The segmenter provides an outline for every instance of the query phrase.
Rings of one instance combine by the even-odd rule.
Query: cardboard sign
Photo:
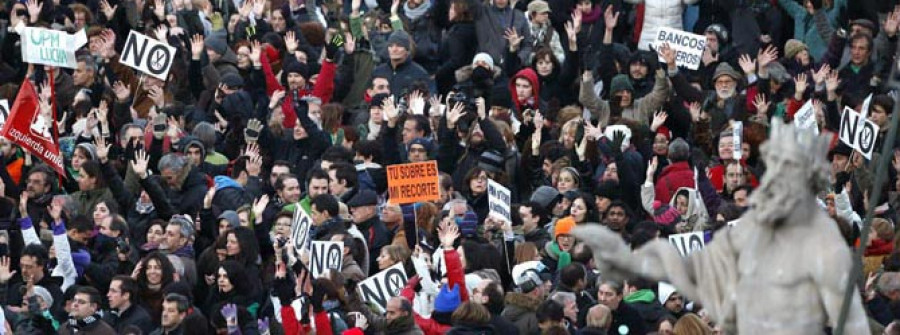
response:
[[[64,31],[55,30],[33,27],[26,27],[21,24],[15,29],[20,35],[22,57],[25,62],[35,64],[40,64],[58,67],[75,68],[77,64],[75,52],[88,42],[84,29],[79,30],[76,34],[69,34]]]
[[[359,294],[362,300],[380,309],[383,314],[386,310],[386,305],[390,298],[398,296],[407,283],[408,279],[402,263],[397,264],[374,275],[362,281],[358,285]]]
[[[509,189],[496,182],[493,180],[489,180],[488,183],[489,208],[490,210],[489,215],[494,215],[499,218],[502,218],[508,222],[511,222],[511,214],[510,210],[511,198],[511,193]]]
[[[732,131],[733,149],[733,158],[737,160],[742,159],[742,139],[743,125],[741,121],[735,121],[732,127]]]
[[[310,229],[312,220],[306,212],[298,205],[295,211],[291,227],[291,235],[295,248],[298,252],[302,250],[310,250]]]
[[[30,81],[25,79],[22,84],[19,92],[9,115],[0,131],[0,135],[26,150],[53,168],[58,174],[65,176],[63,168],[63,160],[58,142],[58,133],[55,120],[55,109],[51,108],[46,112],[41,110],[38,95]],[[53,83],[51,79],[51,88]]]
[[[670,47],[674,49],[676,53],[676,66],[685,67],[692,70],[697,70],[701,64],[703,52],[707,43],[705,35],[698,35],[666,27],[659,27],[657,33],[656,40],[652,43],[654,48],[658,50],[661,45],[668,43]],[[661,56],[660,61],[664,62]]]
[[[4,99],[3,99],[1,100],[0,101],[0,129],[3,129],[2,128],[5,123],[5,122],[9,116],[9,107],[8,100]]]
[[[311,247],[312,249],[311,262],[312,274],[314,278],[318,278],[322,276],[331,269],[341,272],[343,253],[343,242],[321,241],[312,241]]]
[[[389,197],[389,203],[394,204],[405,204],[419,202],[435,201],[440,199],[440,193],[439,174],[436,161],[432,160],[427,162],[391,165],[387,167]]]
[[[813,131],[817,136],[819,133],[819,129],[815,117],[815,111],[814,111],[812,99],[809,99],[795,114],[793,122],[796,128],[801,129],[808,129]]]
[[[862,105],[860,113],[863,119],[867,119],[871,103],[871,98],[872,100],[873,95],[871,92],[866,99],[864,101]]]
[[[679,252],[685,258],[693,252],[702,250],[705,246],[705,239],[704,232],[688,232],[690,233],[676,234],[669,235],[669,241]]]
[[[121,63],[164,81],[167,80],[167,76],[173,62],[174,57],[176,53],[176,49],[166,43],[160,42],[145,35],[136,32],[132,30],[127,39],[120,58]]]
[[[861,115],[849,107],[845,107],[841,120],[839,136],[840,140],[844,143],[863,154],[866,159],[870,159],[875,148],[875,144],[879,131],[879,127],[871,121],[863,119]]]

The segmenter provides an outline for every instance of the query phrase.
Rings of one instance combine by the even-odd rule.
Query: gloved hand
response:
[[[245,143],[252,143],[258,141],[261,131],[263,126],[260,120],[256,119],[250,119],[244,131]]]
[[[622,145],[626,137],[624,132],[620,131],[613,131],[613,138],[610,144],[612,153],[617,156],[622,153]]]
[[[343,46],[344,42],[343,36],[340,34],[335,34],[332,38],[330,43],[325,47],[326,59],[330,61],[334,61],[336,56],[339,49]]]
[[[237,306],[234,304],[224,304],[221,309],[220,312],[225,319],[230,324],[237,321]]]

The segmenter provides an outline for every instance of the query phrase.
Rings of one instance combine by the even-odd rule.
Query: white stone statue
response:
[[[670,282],[685,296],[701,303],[713,319],[729,334],[821,334],[826,326],[836,327],[852,263],[852,252],[842,237],[835,222],[816,203],[815,195],[828,186],[829,162],[825,159],[830,140],[785,124],[779,119],[773,119],[770,140],[761,146],[762,157],[767,167],[760,186],[751,196],[752,207],[740,220],[738,225],[719,231],[704,249],[685,258],[667,241],[661,239],[653,241],[632,252],[619,235],[600,225],[577,226],[571,233],[593,249],[595,261],[604,278],[623,279],[634,275]],[[869,334],[869,328],[859,294],[854,293],[844,334]]]

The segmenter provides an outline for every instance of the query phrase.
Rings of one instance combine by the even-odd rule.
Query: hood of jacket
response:
[[[512,315],[505,316],[512,320],[517,319],[513,315],[517,316],[522,314],[535,312],[542,301],[541,299],[523,293],[515,292],[506,293],[504,300],[508,312]]]
[[[676,203],[677,195],[682,192],[687,192],[688,196],[688,206],[687,215],[683,216],[683,220],[688,222],[689,226],[692,227],[694,231],[702,231],[705,227],[709,217],[705,204],[700,193],[696,189],[685,187],[680,187],[674,194],[670,200],[669,206],[675,207]]]
[[[215,186],[217,191],[228,188],[234,188],[243,189],[243,187],[235,180],[227,176],[219,175],[214,178]]]
[[[470,64],[471,65],[466,65],[460,68],[455,71],[455,77],[458,83],[461,83],[470,80],[474,71],[474,66]],[[493,78],[496,79],[502,74],[502,69],[495,65],[492,69],[493,74]]]
[[[515,83],[516,79],[521,78],[527,79],[532,86],[532,98],[536,100],[532,103],[537,105],[537,100],[540,96],[540,82],[537,73],[532,68],[526,67],[515,74],[510,80],[509,87],[510,93],[513,99],[513,102],[516,106],[517,110],[521,110],[521,103],[516,90]]]
[[[651,303],[656,301],[656,296],[652,289],[643,289],[639,290],[624,298],[624,302],[629,303],[641,302],[642,303]]]

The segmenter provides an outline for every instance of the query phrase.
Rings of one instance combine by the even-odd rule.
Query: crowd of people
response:
[[[900,335],[900,237],[896,234],[900,197],[900,143],[886,141],[897,97],[892,89],[900,16],[898,1],[844,0],[343,0],[325,1],[279,0],[6,0],[0,10],[0,94],[12,106],[28,80],[37,90],[40,115],[56,115],[57,144],[65,158],[62,174],[10,138],[0,138],[0,276],[1,334],[691,334],[714,334],[722,330],[697,301],[690,301],[670,284],[637,277],[615,282],[597,270],[592,251],[570,232],[578,225],[604,225],[634,247],[676,234],[702,233],[706,243],[739,222],[765,169],[758,153],[774,117],[814,132],[837,135],[847,106],[878,126],[872,159],[835,138],[829,154],[832,186],[819,200],[851,248],[864,248],[867,282],[861,293],[873,332]],[[26,63],[17,26],[85,33],[88,40],[70,69]],[[388,165],[436,161],[441,199],[398,204],[390,198]],[[142,73],[119,60],[132,30],[176,48],[166,80]],[[309,240],[343,242],[341,266],[313,277],[310,251],[294,240],[302,217],[310,218]],[[399,264],[409,279],[380,303],[360,293],[361,283]],[[662,27],[699,35],[706,43],[695,70],[685,65],[680,46],[658,41]],[[489,180],[510,189],[510,217],[498,216],[489,206]],[[894,154],[887,184],[874,186],[875,166],[885,148]],[[859,243],[867,207],[876,212],[867,246]],[[698,252],[702,242],[682,250]]]

